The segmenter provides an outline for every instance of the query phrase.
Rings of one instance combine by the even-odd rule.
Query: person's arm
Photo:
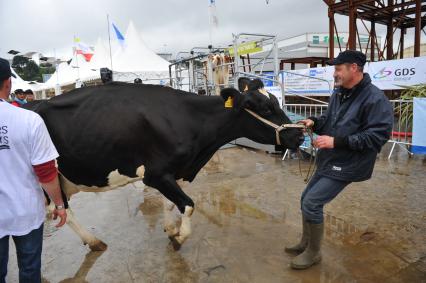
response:
[[[55,208],[53,212],[53,218],[55,221],[59,215],[60,220],[56,227],[60,227],[64,225],[66,223],[67,215],[62,198],[60,189],[59,184],[58,176],[56,174],[56,176],[52,181],[45,183],[41,183],[42,187],[44,188],[46,192],[55,204]]]
[[[40,182],[40,183],[42,187],[46,192],[54,203],[56,208],[57,207],[64,207],[64,202],[62,198],[60,189],[59,184],[58,176],[54,176],[56,177],[51,181],[47,182]]]
[[[67,216],[66,211],[64,206],[64,202],[62,198],[57,171],[54,160],[41,164],[32,166],[38,178],[41,185],[55,205],[55,208],[53,212],[53,219],[55,219],[59,216],[61,221],[55,227],[60,227],[64,225],[66,221]]]
[[[59,156],[47,130],[45,123],[39,115],[35,114],[32,125],[29,132],[29,138],[31,149],[31,163],[38,178],[40,183],[44,187],[46,192],[54,203],[57,206],[53,212],[53,218],[55,219],[59,216],[62,220],[55,226],[59,227],[65,224],[67,215],[63,202],[60,189],[57,170],[55,164],[55,159]]]

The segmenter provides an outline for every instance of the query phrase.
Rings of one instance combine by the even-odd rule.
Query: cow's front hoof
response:
[[[89,244],[90,249],[92,250],[90,251],[104,251],[106,250],[108,246],[103,242],[99,240],[93,244]]]
[[[179,251],[182,245],[175,239],[177,238],[172,238],[171,241],[173,248],[175,251]]]
[[[168,237],[172,245],[174,250],[176,251],[180,250],[181,246],[182,246],[181,243],[178,242],[176,238],[177,238],[178,235],[173,235],[175,236],[170,236]]]

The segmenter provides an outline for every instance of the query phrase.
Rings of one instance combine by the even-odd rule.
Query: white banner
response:
[[[383,61],[367,63],[363,71],[369,73],[372,83],[382,90],[392,90],[401,89],[405,86],[409,86],[426,83],[426,57],[417,57],[397,60]],[[299,94],[309,96],[326,96],[331,94],[333,89],[334,83],[333,75],[334,71],[334,66],[323,67],[288,71],[283,71],[281,79],[284,85],[285,94],[290,95]]]
[[[286,95],[290,95],[297,94],[311,96],[326,96],[331,94],[333,89],[334,81],[333,77],[334,69],[333,65],[327,67],[323,67],[307,69],[286,71],[282,72],[282,79],[284,86],[284,90]]]
[[[372,83],[382,90],[391,90],[402,89],[402,86],[409,86],[426,83],[426,57],[418,57],[416,58],[411,58],[396,60],[373,62],[369,64],[367,69],[372,81]]]
[[[426,122],[426,98],[414,98],[413,105],[413,139],[412,144],[413,142],[412,151],[413,153],[422,154],[426,154],[426,126],[425,128]]]

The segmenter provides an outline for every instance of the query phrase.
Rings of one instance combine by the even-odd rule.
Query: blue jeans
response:
[[[301,199],[301,207],[302,213],[306,220],[311,223],[318,224],[323,223],[324,219],[323,214],[323,209],[324,205],[331,201],[351,182],[347,181],[342,181],[319,175],[315,173],[311,180],[302,194]]]
[[[43,235],[43,223],[38,229],[32,230],[29,234],[21,236],[12,236],[16,249],[19,272],[19,283],[41,283],[41,259]],[[6,236],[0,239],[0,283],[5,283],[5,277],[6,279],[9,252],[9,236]]]

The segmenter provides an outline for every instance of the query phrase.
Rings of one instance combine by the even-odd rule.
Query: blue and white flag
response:
[[[115,32],[117,40],[118,40],[119,43],[123,48],[125,44],[125,39],[121,32],[120,31],[113,22],[112,25],[112,26]]]
[[[414,98],[413,104],[413,141],[412,152],[416,154],[426,154],[426,126],[425,128],[426,122],[426,98]]]

